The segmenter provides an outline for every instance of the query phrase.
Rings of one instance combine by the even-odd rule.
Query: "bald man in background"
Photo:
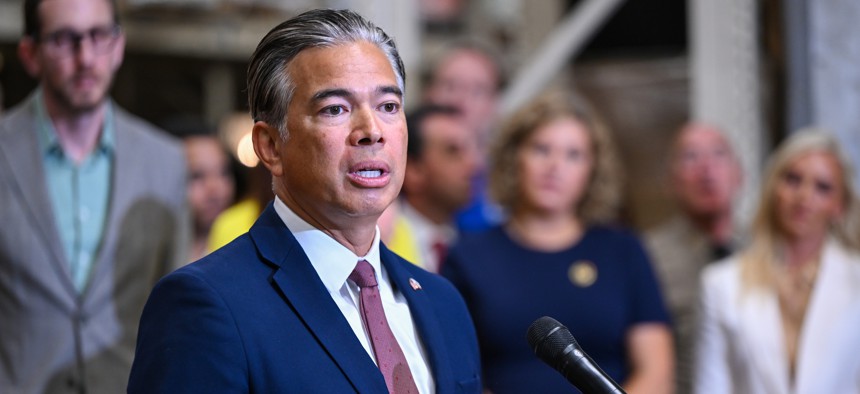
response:
[[[691,390],[692,352],[694,344],[694,329],[698,299],[700,271],[709,263],[725,258],[736,248],[737,232],[733,217],[733,205],[742,183],[741,167],[730,143],[719,129],[703,123],[689,123],[680,128],[673,139],[668,165],[670,191],[677,206],[677,214],[654,229],[645,233],[646,244],[653,259],[658,276],[673,319],[676,348],[676,377],[678,394],[687,393]]]

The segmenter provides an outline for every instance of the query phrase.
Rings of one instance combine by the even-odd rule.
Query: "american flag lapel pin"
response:
[[[419,282],[413,278],[409,278],[409,283],[413,290],[421,290],[422,288]]]

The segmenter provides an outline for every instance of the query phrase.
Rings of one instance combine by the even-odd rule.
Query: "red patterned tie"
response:
[[[349,278],[360,287],[360,307],[365,324],[369,332],[373,349],[376,356],[378,366],[382,373],[390,394],[415,394],[419,393],[405,357],[387,322],[381,301],[373,267],[366,260],[360,260]]]

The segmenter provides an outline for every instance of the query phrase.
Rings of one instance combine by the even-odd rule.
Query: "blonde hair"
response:
[[[577,217],[586,224],[609,221],[615,218],[621,199],[622,172],[610,134],[607,128],[590,106],[582,97],[572,93],[552,92],[540,97],[515,113],[502,129],[495,142],[490,153],[489,191],[492,197],[504,208],[510,212],[521,202],[520,181],[520,170],[518,164],[518,153],[528,139],[541,127],[559,118],[572,117],[583,124],[589,136],[594,163],[591,176],[584,196],[575,208]]]
[[[853,170],[850,162],[839,147],[839,143],[834,137],[823,130],[814,128],[806,128],[796,132],[780,145],[770,158],[758,204],[758,208],[752,224],[752,236],[750,244],[740,257],[743,282],[746,288],[773,286],[776,274],[775,269],[784,261],[783,250],[785,242],[778,229],[774,195],[780,178],[792,162],[802,155],[813,152],[823,152],[834,156],[841,169],[841,186],[844,212],[841,219],[832,224],[829,233],[846,247],[860,251],[860,232],[858,226],[859,216],[857,195],[853,185]]]

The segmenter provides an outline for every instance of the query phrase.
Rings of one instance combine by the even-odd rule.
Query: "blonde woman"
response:
[[[849,224],[857,220],[857,204],[850,164],[840,151],[836,140],[826,133],[814,130],[804,130],[794,134],[774,152],[765,179],[751,233],[750,245],[737,255],[706,269],[703,274],[702,306],[696,368],[696,393],[860,393],[860,244],[860,234]]]
[[[509,217],[504,224],[481,234],[463,237],[452,249],[442,271],[461,291],[473,316],[481,346],[485,388],[495,393],[556,393],[577,392],[562,376],[540,361],[528,346],[525,336],[528,326],[542,316],[551,316],[567,326],[587,353],[615,380],[624,386],[628,393],[669,392],[672,384],[672,348],[667,314],[648,258],[639,241],[631,232],[608,224],[614,217],[619,200],[620,174],[609,133],[581,99],[571,95],[556,93],[542,97],[513,116],[499,136],[491,157],[490,190],[495,199],[508,211]]]

